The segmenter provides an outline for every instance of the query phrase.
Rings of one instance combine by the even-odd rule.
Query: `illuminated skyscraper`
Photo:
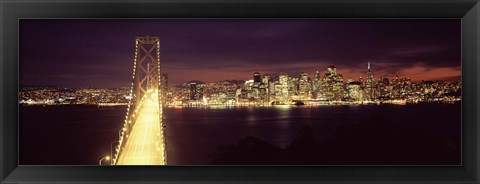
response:
[[[274,101],[279,102],[285,101],[284,100],[284,99],[282,95],[283,87],[283,86],[279,81],[275,81],[273,85]]]
[[[304,72],[302,72],[300,77],[299,84],[299,95],[302,100],[307,100],[309,98],[310,92],[310,84],[308,76],[308,73]]]
[[[288,80],[288,92],[290,99],[295,100],[299,100],[299,77],[290,77],[289,75]]]
[[[254,80],[249,80],[245,81],[245,88],[247,91],[251,91],[253,88],[254,84]]]
[[[268,82],[267,84],[263,83],[261,83],[258,88],[258,99],[263,102],[267,102],[268,100],[268,86],[267,88]]]
[[[271,81],[271,76],[269,75],[264,75],[262,79],[262,83],[267,84]]]
[[[270,100],[270,89],[271,89],[270,85],[271,79],[270,75],[264,75],[262,79],[262,82],[260,86],[259,85],[260,91],[260,98],[265,102],[269,102]]]
[[[197,86],[197,99],[199,100],[203,99],[204,90],[203,92],[204,89],[202,84],[199,86]]]
[[[197,100],[199,99],[198,94],[197,88],[197,84],[192,82],[191,84],[190,82],[190,100]]]
[[[371,72],[370,61],[368,61],[367,72],[367,77],[365,90],[367,95],[367,100],[371,100],[371,101],[375,100],[374,91],[375,86],[374,81],[373,74]]]
[[[343,76],[341,74],[337,74],[336,69],[333,65],[332,65],[327,68],[327,69],[325,73],[325,77],[322,80],[322,84],[321,86],[322,90],[320,98],[322,99],[329,100],[341,100],[344,96]]]
[[[321,75],[319,71],[316,71],[314,78],[312,82],[312,88],[311,86],[312,92],[312,97],[313,99],[317,99],[321,88]]]
[[[247,92],[248,96],[248,98],[258,98],[258,87],[259,83],[254,82],[254,80],[248,80],[246,81],[245,82],[245,88]]]
[[[289,100],[288,98],[289,98],[288,88],[289,86],[288,75],[282,72],[279,76],[279,86],[276,85],[275,87],[275,91],[276,97],[281,99],[281,101],[285,102]]]
[[[269,80],[269,84],[268,88],[269,86],[268,93],[269,97],[268,98],[269,102],[271,102],[275,100],[276,90],[276,83],[278,83],[278,80],[276,81],[272,79],[273,80]]]
[[[261,77],[259,72],[258,71],[254,71],[256,72],[253,72],[253,81],[258,84],[259,83],[261,82]]]

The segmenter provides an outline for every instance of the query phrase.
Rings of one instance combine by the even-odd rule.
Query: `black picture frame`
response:
[[[332,0],[327,1],[313,0],[288,1],[274,0],[247,0],[243,1],[231,0],[173,0],[141,1],[129,0],[125,1],[65,0],[61,1],[55,0],[0,0],[0,36],[0,54],[1,58],[0,67],[0,183],[211,183],[292,183],[461,183],[480,183],[479,138],[479,113],[480,31],[480,0]],[[462,166],[282,166],[175,166],[161,167],[139,166],[120,167],[98,166],[18,166],[18,22],[19,18],[462,18]]]

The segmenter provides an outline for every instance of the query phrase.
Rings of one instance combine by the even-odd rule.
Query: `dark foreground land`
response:
[[[306,125],[299,130],[297,136],[287,147],[283,148],[278,147],[252,136],[248,136],[240,140],[237,144],[221,147],[217,152],[210,164],[221,165],[459,165],[460,147],[456,146],[452,140],[445,139],[417,130],[385,123],[383,124],[377,123],[366,125],[357,125],[350,127],[344,127],[331,138],[327,140],[320,141],[316,140],[311,127]],[[370,128],[376,129],[380,129],[383,131],[373,132],[369,131]],[[405,135],[404,132],[411,132]]]

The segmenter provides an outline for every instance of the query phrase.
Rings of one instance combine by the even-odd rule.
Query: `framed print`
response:
[[[331,182],[478,183],[478,92],[479,4],[473,1],[309,1],[295,2],[273,1],[215,1],[193,2],[148,1],[144,2],[124,1],[38,1],[2,1],[2,25],[1,142],[1,183],[60,182],[128,182]]]
[[[461,19],[277,19],[19,19],[19,78],[20,82],[19,101],[19,165],[155,165],[461,165]],[[146,34],[137,37],[138,31]],[[164,36],[148,36],[156,33]]]

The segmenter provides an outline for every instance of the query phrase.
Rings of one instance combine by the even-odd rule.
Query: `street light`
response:
[[[113,143],[118,142],[119,143],[118,139],[117,141],[115,141],[111,142],[111,152],[110,157],[113,158],[113,149],[112,146],[113,148]],[[111,162],[111,165],[114,165],[112,163],[114,162]],[[107,157],[108,157],[108,156],[107,155]],[[108,160],[108,159],[107,158],[107,160]]]
[[[99,165],[102,165],[102,162],[104,159],[108,161],[109,159],[110,161],[110,156],[105,156],[107,157],[103,157],[103,158],[99,160]]]
[[[128,128],[123,128],[119,130],[119,137],[121,137],[121,133],[126,131],[127,129]]]

